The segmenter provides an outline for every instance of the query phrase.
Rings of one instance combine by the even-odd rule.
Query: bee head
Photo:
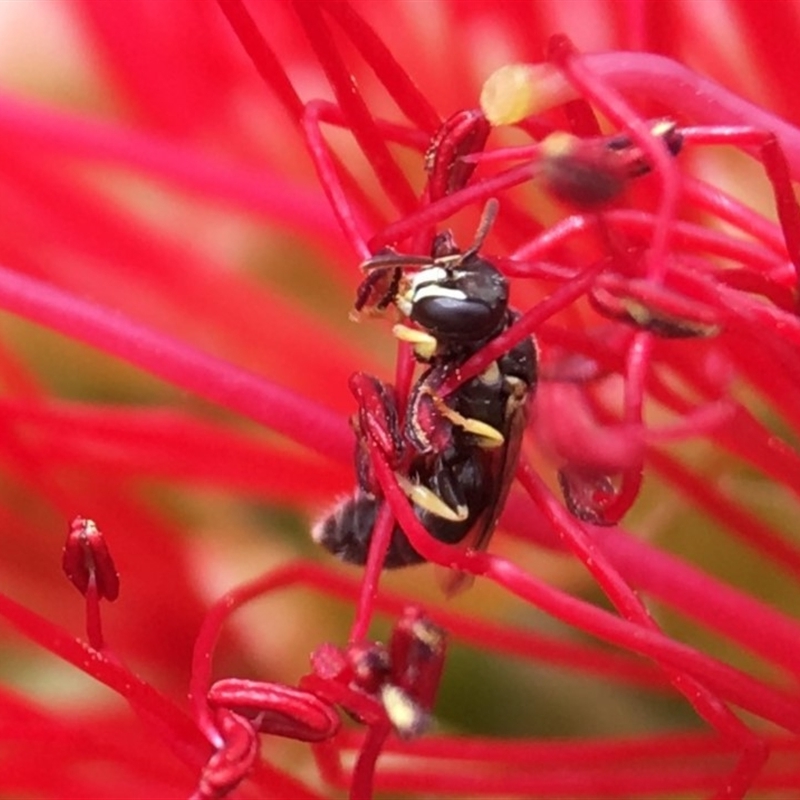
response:
[[[508,285],[506,279],[492,263],[474,254],[447,256],[436,260],[428,267],[409,276],[405,290],[398,298],[397,306],[405,316],[441,341],[472,343],[495,336],[505,324],[508,305]]]

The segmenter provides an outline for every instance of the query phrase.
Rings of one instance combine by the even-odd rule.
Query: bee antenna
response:
[[[371,273],[386,271],[397,268],[410,267],[415,267],[424,268],[428,266],[432,263],[432,259],[428,256],[403,254],[398,253],[390,248],[385,248],[384,250],[372,256],[361,263],[360,268],[362,272]]]
[[[497,216],[499,209],[499,201],[495,198],[490,198],[486,202],[476,234],[474,241],[470,248],[463,254],[462,260],[474,255],[479,252]]]

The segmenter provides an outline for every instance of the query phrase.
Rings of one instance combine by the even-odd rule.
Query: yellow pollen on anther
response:
[[[484,83],[481,94],[480,102],[483,112],[492,126],[515,123],[531,115],[541,112],[575,97],[576,93],[556,68],[549,64],[509,64],[495,71]]]
[[[445,642],[445,634],[443,630],[429,621],[424,621],[420,620],[413,625],[413,632],[415,639],[422,643],[433,652],[441,652]]]
[[[400,738],[407,739],[418,735],[424,730],[427,720],[427,716],[419,705],[402,689],[392,684],[386,684],[381,689],[381,698],[386,714]]]

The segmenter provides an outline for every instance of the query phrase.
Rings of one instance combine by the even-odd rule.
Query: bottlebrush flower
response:
[[[797,22],[789,4],[775,4],[768,19],[757,3],[340,3],[170,0],[168,15],[159,3],[76,0],[61,4],[16,4],[7,53],[21,40],[31,49],[0,96],[0,276],[4,526],[0,538],[4,745],[0,794],[45,797],[258,797],[397,796],[619,797],[789,795],[800,789],[800,726],[797,517],[800,219],[792,183],[800,174],[800,116],[793,84]],[[520,316],[438,387],[443,398],[532,334],[540,347],[538,383],[513,487],[489,551],[446,546],[421,527],[387,457],[388,425],[363,373],[392,382],[405,399],[416,368],[408,347],[392,348],[387,324],[348,321],[364,261],[386,246],[427,256],[435,232],[450,229],[462,248],[473,241],[482,209],[494,197],[500,209],[479,253],[503,270]],[[341,566],[311,544],[308,530],[336,496],[353,491],[351,374],[361,373],[360,433],[381,502],[367,570]],[[446,600],[427,566],[385,575],[378,568],[394,517],[425,559],[479,577],[470,591]]]

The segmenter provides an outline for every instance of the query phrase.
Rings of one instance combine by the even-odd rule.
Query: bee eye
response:
[[[474,299],[464,297],[460,298],[443,294],[425,296],[414,302],[411,317],[413,321],[440,338],[456,337],[461,338],[480,339],[490,335],[504,317],[503,313],[498,316],[492,306]]]
[[[482,259],[474,258],[469,265],[470,269],[448,273],[440,269],[430,271],[432,280],[421,280],[415,283],[411,304],[410,319],[438,338],[474,342],[494,335],[505,323],[508,304],[508,293],[506,280],[490,263]]]

